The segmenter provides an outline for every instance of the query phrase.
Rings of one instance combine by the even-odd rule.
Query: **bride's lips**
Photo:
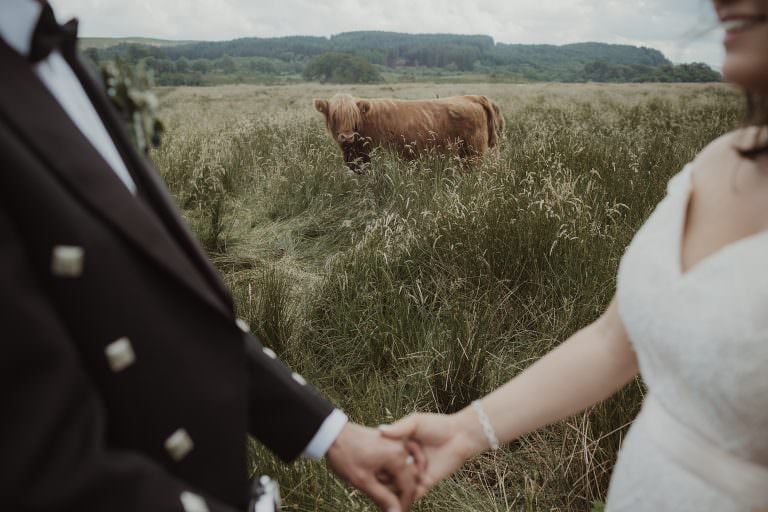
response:
[[[741,15],[734,14],[721,17],[721,24],[725,32],[725,44],[727,45],[736,41],[741,35],[746,33],[757,27],[764,26],[768,20],[767,16],[762,14],[748,15],[741,14]]]

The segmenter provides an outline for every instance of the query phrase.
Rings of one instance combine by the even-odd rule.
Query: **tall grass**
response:
[[[284,360],[308,378],[358,422],[377,425],[417,410],[453,412],[508,380],[601,313],[613,295],[617,265],[630,239],[663,195],[667,181],[708,142],[737,124],[741,104],[734,92],[721,86],[604,86],[511,87],[483,86],[436,86],[441,97],[457,92],[485,92],[501,104],[508,120],[499,160],[468,169],[450,158],[432,154],[411,163],[379,150],[367,176],[350,175],[311,108],[312,95],[329,95],[329,89],[251,87],[165,91],[169,132],[164,146],[153,155],[173,193],[231,288],[240,311]],[[608,401],[570,419],[516,441],[498,453],[481,456],[423,500],[417,510],[588,510],[604,496],[621,438],[638,409],[643,387],[637,380]],[[370,503],[335,479],[320,463],[301,461],[288,468],[278,463],[264,448],[253,445],[253,470],[278,476],[290,510],[372,510]],[[413,97],[420,94],[412,85],[383,93]],[[373,97],[383,92],[373,87],[352,92]],[[420,95],[430,97],[435,91],[424,87]]]

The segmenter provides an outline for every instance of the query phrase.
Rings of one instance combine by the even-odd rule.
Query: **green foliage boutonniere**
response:
[[[157,115],[157,111],[159,103],[157,97],[151,90],[153,82],[151,74],[141,63],[134,67],[123,62],[110,60],[98,63],[107,94],[125,122],[132,141],[137,149],[144,154],[148,154],[150,148],[159,146],[164,128]]]

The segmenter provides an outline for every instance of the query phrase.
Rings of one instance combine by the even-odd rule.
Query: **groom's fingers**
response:
[[[378,480],[384,484],[391,488],[391,485],[393,481],[392,477],[386,472],[384,471],[380,471],[375,474],[377,481]]]
[[[391,477],[398,493],[402,510],[408,510],[415,499],[418,491],[419,481],[419,473],[415,463],[407,463],[404,458],[402,462],[386,465],[386,471]]]
[[[372,477],[362,482],[359,488],[364,492],[385,512],[399,512],[406,510],[402,507],[398,498],[393,491],[389,489],[375,478]]]

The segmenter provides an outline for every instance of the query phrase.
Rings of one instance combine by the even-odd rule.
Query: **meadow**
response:
[[[233,292],[239,313],[279,356],[348,413],[352,420],[373,426],[415,411],[453,412],[508,380],[574,332],[597,318],[614,294],[616,269],[627,244],[664,194],[668,180],[706,144],[739,123],[743,105],[739,95],[724,85],[417,84],[346,86],[310,84],[275,87],[247,85],[160,89],[161,115],[168,129],[162,145],[152,155],[183,213]],[[464,469],[417,504],[417,511],[589,511],[604,498],[616,452],[645,392],[639,378],[605,403],[469,462]],[[327,98],[339,90],[365,97],[429,98],[463,94],[486,94],[499,104],[507,122],[499,158],[468,170],[450,158],[432,155],[407,163],[384,151],[376,152],[368,175],[348,173],[311,100],[315,97]],[[274,475],[281,484],[287,511],[373,511],[370,501],[335,478],[321,462],[302,460],[285,467],[255,442],[251,447],[254,472]]]

